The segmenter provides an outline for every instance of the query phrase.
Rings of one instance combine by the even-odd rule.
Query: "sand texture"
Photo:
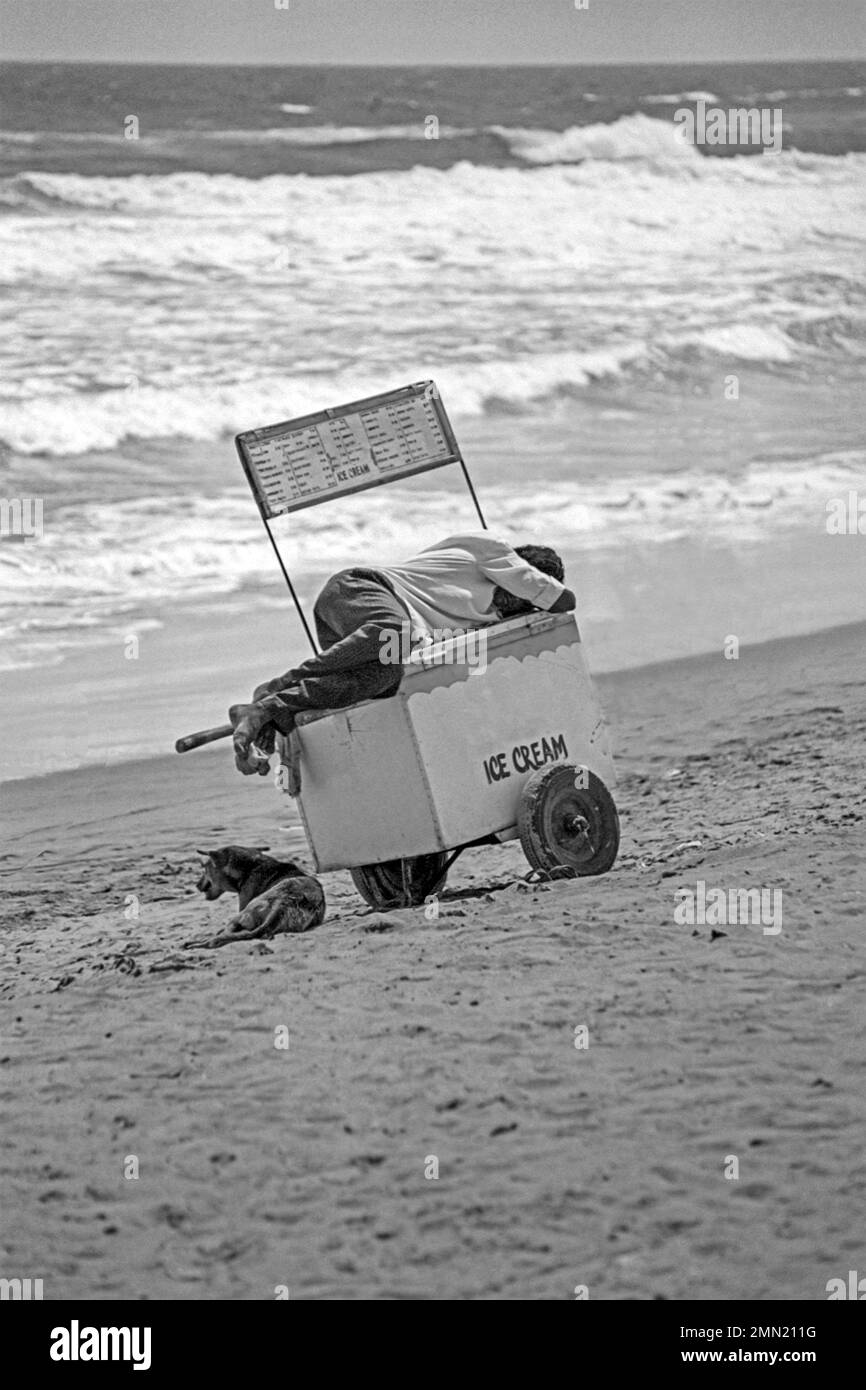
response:
[[[826,1299],[826,1280],[863,1267],[864,925],[866,918],[866,628],[850,627],[802,639],[630,672],[599,682],[618,758],[623,847],[616,869],[604,878],[529,886],[519,845],[469,852],[455,865],[435,919],[421,909],[373,915],[343,873],[324,876],[329,916],[316,931],[212,951],[189,946],[229,921],[235,900],[208,905],[195,891],[196,845],[258,844],[287,857],[305,851],[291,803],[266,783],[237,777],[224,748],[4,785],[1,912],[2,1274],[43,1278],[46,1299],[272,1299],[283,1285],[294,1299],[570,1299],[585,1284],[591,1299]],[[782,890],[783,930],[771,936],[758,924],[681,925],[674,921],[674,892],[702,880],[709,886]]]

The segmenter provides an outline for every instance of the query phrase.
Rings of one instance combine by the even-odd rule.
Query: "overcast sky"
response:
[[[5,59],[77,59],[127,61],[319,63],[560,63],[698,61],[787,58],[854,58],[866,53],[866,7],[863,0],[588,0],[588,9],[577,9],[575,0],[286,0],[231,0],[0,0],[0,50]]]

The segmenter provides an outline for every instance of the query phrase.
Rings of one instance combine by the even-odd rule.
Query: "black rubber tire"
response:
[[[447,876],[446,866],[448,857],[446,853],[434,853],[404,860],[398,859],[351,869],[351,876],[357,890],[370,907],[380,911],[419,905],[443,886]]]
[[[604,783],[594,774],[586,770],[586,787],[575,786],[580,769],[572,764],[558,764],[535,772],[523,786],[518,813],[518,829],[522,848],[531,866],[537,870],[548,871],[563,867],[572,869],[577,876],[599,875],[608,872],[616,860],[620,838],[619,818],[613,798]],[[584,826],[576,831],[571,823],[578,817]]]

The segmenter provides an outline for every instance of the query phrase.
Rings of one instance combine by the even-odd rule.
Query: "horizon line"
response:
[[[594,62],[537,62],[515,61],[475,62],[460,61],[427,63],[418,61],[358,62],[336,62],[329,60],[300,60],[293,62],[278,62],[250,59],[239,61],[200,59],[175,60],[157,59],[140,60],[111,58],[77,58],[59,57],[37,58],[0,58],[0,66],[53,64],[75,66],[179,67],[274,68],[392,69],[409,68],[450,70],[455,68],[478,69],[516,68],[543,69],[614,67],[668,68],[689,65],[707,66],[713,64],[739,65],[842,64],[857,64],[866,62],[866,52],[861,56],[815,58],[795,57],[744,57],[684,58],[673,60],[600,59]]]

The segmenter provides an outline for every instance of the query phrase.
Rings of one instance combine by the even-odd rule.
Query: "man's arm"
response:
[[[507,592],[515,597],[528,601],[532,606],[547,611],[571,611],[576,605],[575,596],[553,577],[545,574],[527,562],[505,543],[491,539],[488,550],[479,558],[478,564],[482,573]],[[553,608],[567,596],[571,597],[571,603]]]

